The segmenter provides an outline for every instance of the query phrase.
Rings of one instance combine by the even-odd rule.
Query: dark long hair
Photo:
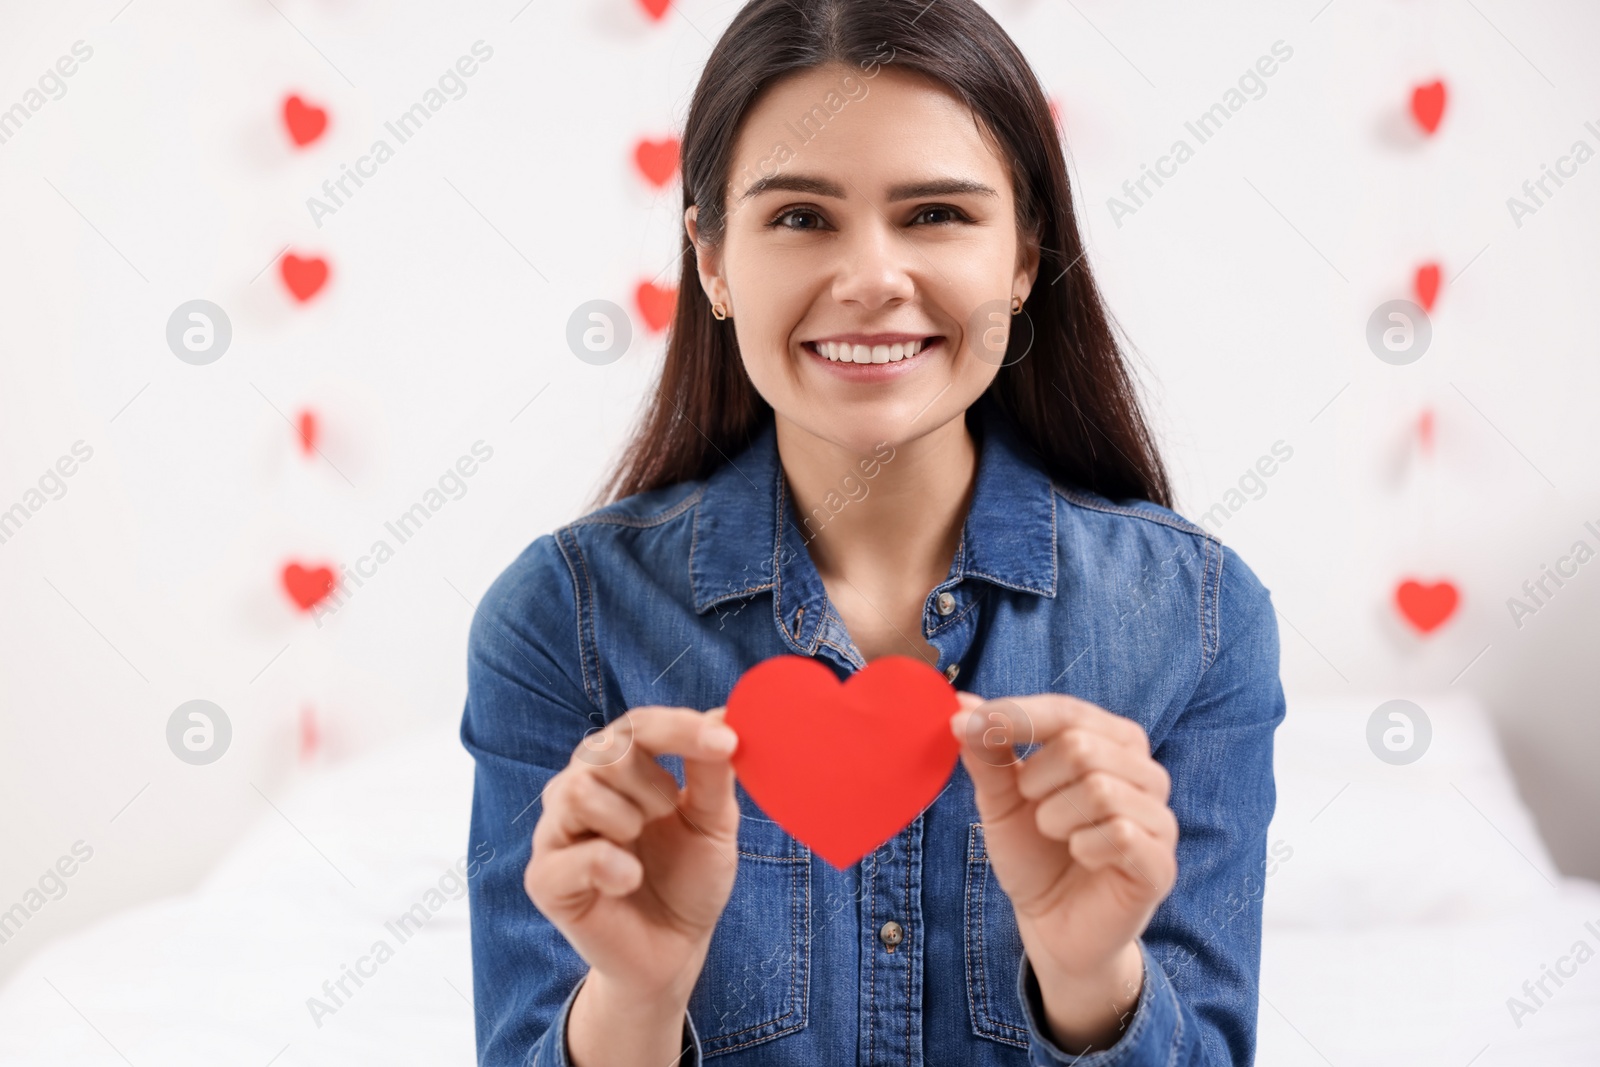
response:
[[[1115,499],[1142,498],[1170,508],[1171,488],[1088,264],[1075,219],[1067,170],[1052,112],[1035,75],[1009,35],[973,0],[751,0],[737,14],[709,56],[694,94],[682,137],[683,206],[696,205],[700,239],[713,246],[723,239],[731,154],[744,114],[761,91],[785,75],[835,62],[863,70],[889,60],[949,86],[986,125],[1010,161],[1020,232],[1038,231],[1041,247],[1040,275],[1023,309],[1034,329],[1012,329],[1009,350],[987,394],[1056,480]],[[679,256],[684,268],[659,383],[620,461],[600,491],[603,503],[707,475],[744,447],[773,416],[742,367],[731,320],[716,321],[704,291],[694,282],[694,250],[685,230]]]

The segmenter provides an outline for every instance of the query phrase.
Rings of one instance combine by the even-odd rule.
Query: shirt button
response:
[[[955,598],[948,592],[941,592],[936,601],[938,613],[943,616],[948,616],[954,611],[955,605]]]
[[[903,928],[898,922],[891,920],[884,923],[880,929],[879,936],[883,944],[892,952],[896,946],[902,942],[904,938]]]
[[[944,674],[948,682],[949,681],[953,683],[958,674],[960,669],[958,664],[952,664],[945,669]]]

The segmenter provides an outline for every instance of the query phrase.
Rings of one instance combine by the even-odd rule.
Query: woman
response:
[[[970,0],[751,0],[713,50],[683,133],[685,261],[692,255],[700,286],[683,285],[658,389],[599,509],[533,542],[490,588],[472,628],[462,741],[478,761],[471,841],[494,850],[470,889],[481,1064],[749,1064],[1249,1064],[1254,1058],[1264,837],[1273,810],[1272,733],[1284,713],[1274,612],[1267,591],[1232,551],[1168,509],[1170,490],[1083,255],[1052,115],[1033,73],[1006,34]],[[843,678],[881,655],[916,656],[959,683],[961,760],[944,790],[908,827],[849,869],[834,869],[768,819],[735,779],[722,705],[745,669],[781,653],[817,658]]]

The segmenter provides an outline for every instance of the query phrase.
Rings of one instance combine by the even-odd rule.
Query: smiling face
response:
[[[993,381],[1004,349],[993,328],[1008,324],[1013,295],[1026,299],[1038,268],[1037,244],[1019,242],[1010,173],[971,111],[942,85],[916,73],[884,65],[870,79],[843,65],[829,65],[789,76],[769,89],[747,113],[732,155],[724,237],[716,249],[697,244],[699,277],[709,299],[727,307],[747,374],[781,421],[852,452],[867,453],[877,441],[905,442],[959,418]],[[695,207],[685,214],[690,236],[696,238]]]

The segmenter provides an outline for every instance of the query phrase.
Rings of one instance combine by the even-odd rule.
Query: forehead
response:
[[[887,63],[870,72],[840,64],[830,64],[787,75],[763,91],[746,114],[734,146],[731,185],[736,195],[747,184],[736,177],[742,173],[749,179],[783,171],[818,172],[833,168],[850,175],[879,171],[940,170],[991,178],[1003,172],[992,138],[960,97],[936,79]]]

